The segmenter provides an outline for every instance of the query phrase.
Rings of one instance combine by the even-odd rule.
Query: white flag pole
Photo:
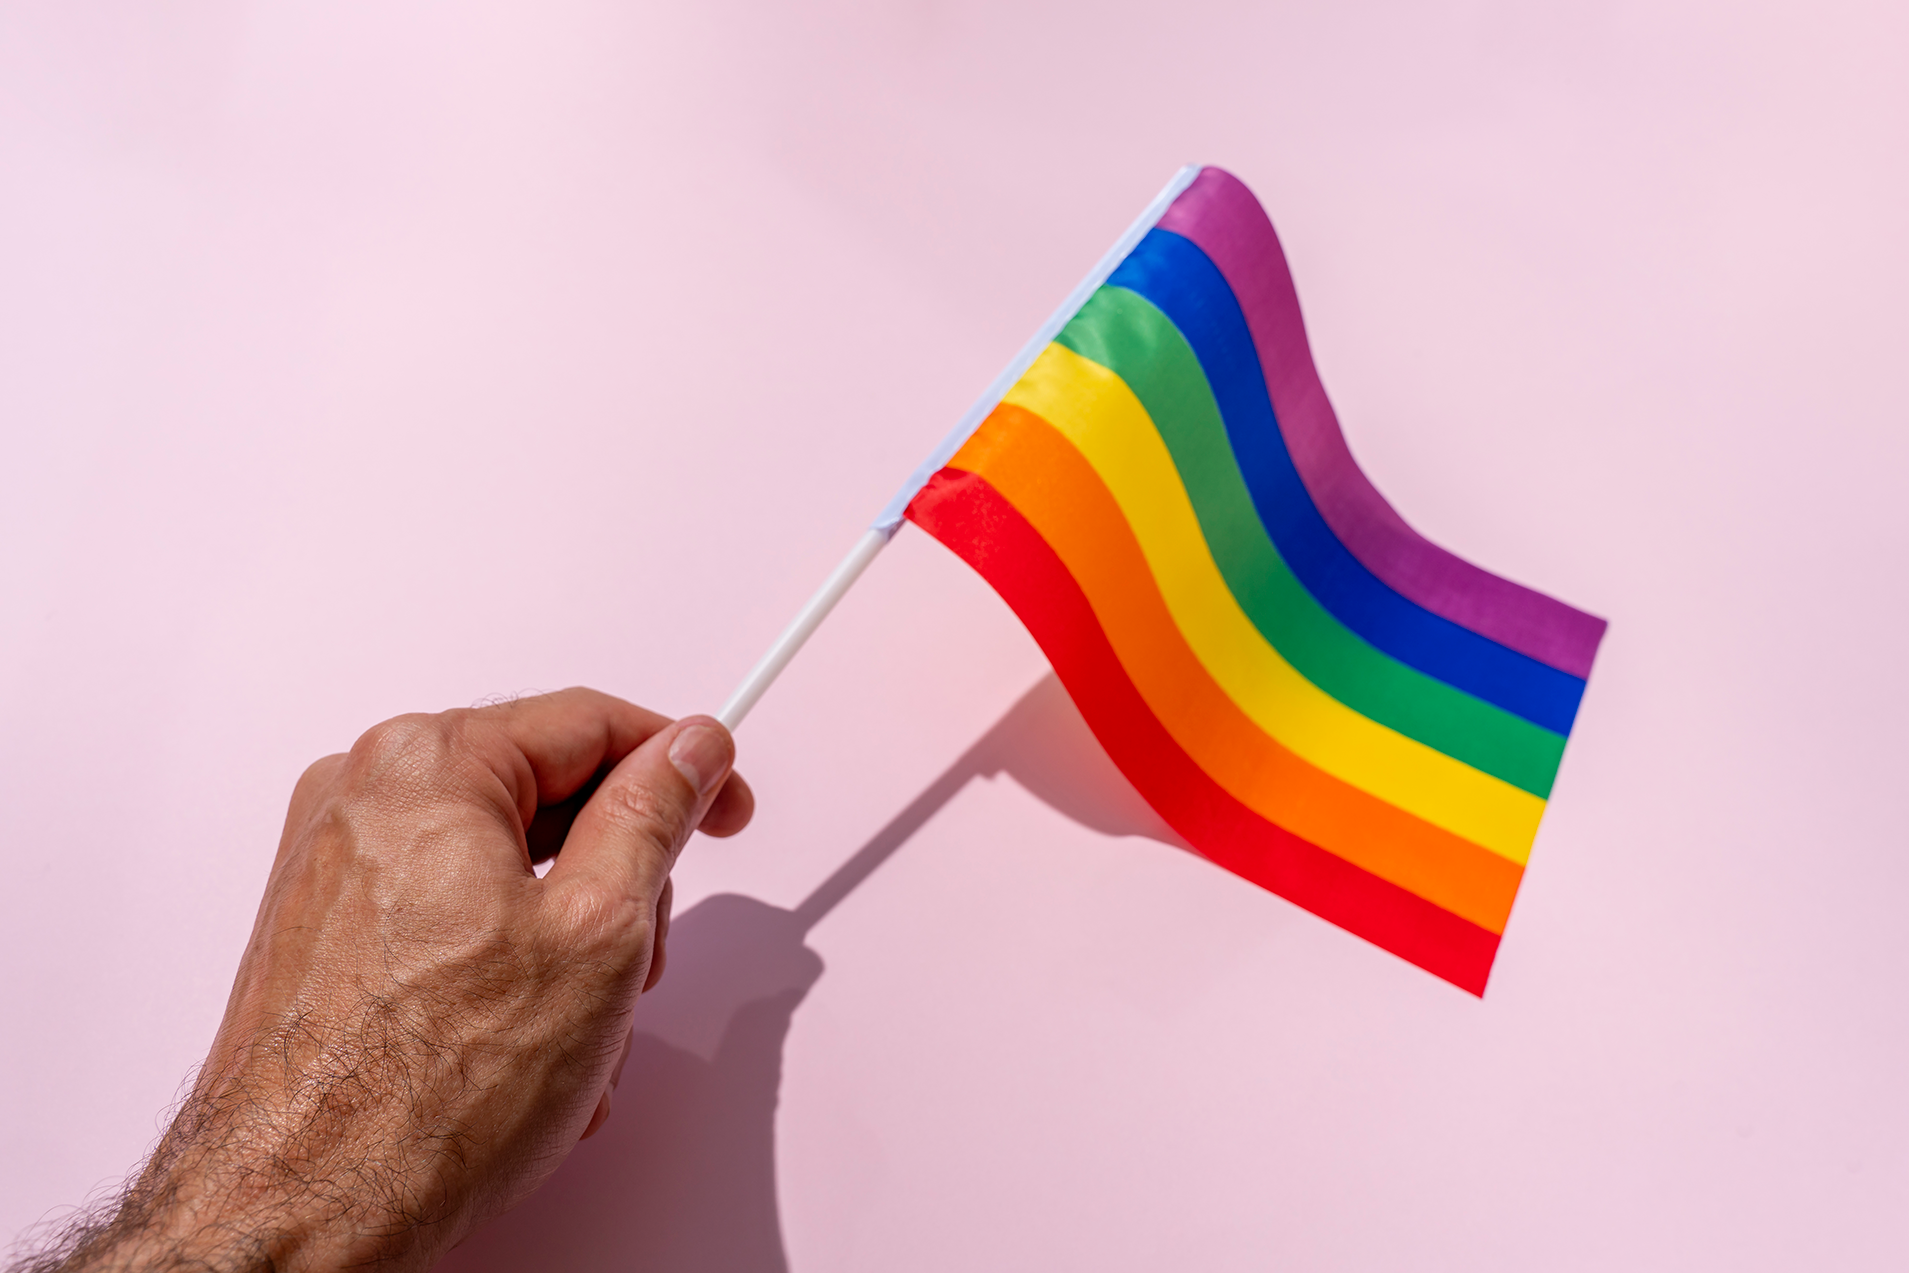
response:
[[[1044,350],[1165,213],[1168,207],[1198,176],[1200,165],[1187,165],[1180,170],[1039,329],[884,508],[837,567],[732,694],[717,715],[726,728],[734,730],[904,522],[905,509],[929,480],[953,457]]]
[[[853,548],[732,694],[717,715],[725,727],[734,730],[892,536],[892,532],[871,528],[862,535]]]

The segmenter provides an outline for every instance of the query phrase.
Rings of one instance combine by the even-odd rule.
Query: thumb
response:
[[[564,888],[581,887],[652,910],[681,848],[723,786],[733,766],[734,744],[728,730],[712,717],[694,715],[667,726],[627,755],[600,784],[578,815],[547,878],[552,885]]]

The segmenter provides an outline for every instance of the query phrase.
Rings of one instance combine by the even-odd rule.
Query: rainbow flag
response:
[[[1353,461],[1313,365],[1292,280],[1270,220],[1247,188],[1224,170],[1192,169],[1077,308],[949,457],[934,460],[904,513],[981,573],[1028,627],[1109,755],[1149,803],[1201,855],[1473,993],[1482,995],[1606,623],[1478,568],[1420,538],[1379,495]]]

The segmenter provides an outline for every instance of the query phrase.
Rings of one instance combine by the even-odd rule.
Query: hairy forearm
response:
[[[546,1011],[554,979],[580,975],[575,963],[524,959],[496,934],[468,931],[459,939],[412,947],[404,969],[389,969],[383,952],[349,977],[303,988],[286,1004],[275,981],[242,977],[207,1063],[147,1166],[113,1206],[74,1226],[48,1251],[16,1266],[12,1273],[108,1270],[284,1271],[424,1268],[477,1219],[506,1202],[486,1185],[497,1173],[500,1148],[514,1161],[562,1151],[562,1137],[542,1134],[539,1111],[496,1102],[498,1092],[562,1092],[595,1086],[607,1060],[559,1016]]]
[[[158,1151],[122,1195],[71,1224],[41,1251],[16,1263],[9,1273],[74,1273],[113,1270],[192,1270],[216,1271],[283,1270],[296,1266],[310,1236],[300,1220],[293,1190],[262,1188],[264,1175],[228,1158],[219,1163],[216,1150],[225,1139],[190,1103],[169,1130]],[[212,1144],[200,1144],[194,1134],[210,1132]]]
[[[206,1271],[279,1270],[292,1267],[300,1240],[276,1215],[264,1212],[242,1218],[214,1214],[188,1200],[178,1181],[154,1164],[118,1200],[69,1226],[44,1249],[15,1263],[9,1273],[87,1273],[124,1270],[202,1270]]]
[[[119,1199],[69,1227],[49,1248],[15,1265],[11,1273],[111,1270],[200,1270],[236,1273],[353,1267],[403,1267],[418,1263],[433,1234],[454,1218],[434,1157],[460,1152],[455,1131],[418,1126],[419,1093],[440,1086],[444,1078],[421,1066],[356,1045],[329,1048],[323,1063],[306,1062],[288,1086],[248,1066],[243,1073],[202,1077],[147,1164]],[[266,1074],[284,1068],[252,1048],[253,1061],[267,1061]]]

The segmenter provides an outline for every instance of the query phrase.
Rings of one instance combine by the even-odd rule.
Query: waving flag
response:
[[[926,473],[905,514],[980,571],[1028,627],[1111,758],[1162,817],[1201,855],[1475,994],[1483,993],[1605,622],[1467,564],[1415,534],[1354,464],[1312,363],[1291,278],[1269,219],[1240,181],[1211,166],[1197,171],[1070,317],[946,460]]]

